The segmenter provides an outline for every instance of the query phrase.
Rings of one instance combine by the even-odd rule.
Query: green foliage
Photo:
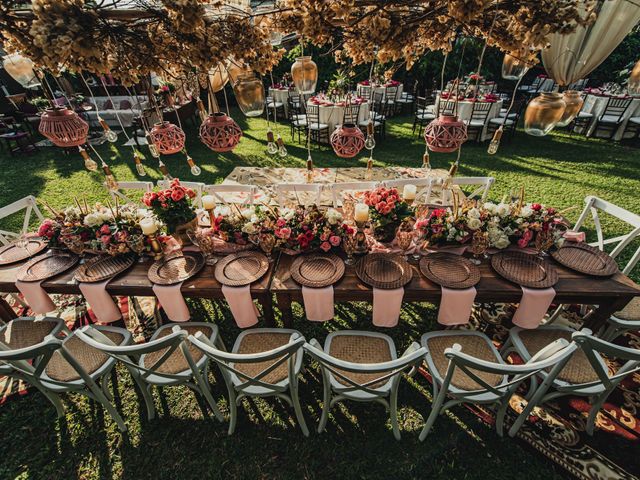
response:
[[[620,72],[633,66],[636,61],[640,60],[640,28],[636,28],[633,32],[629,34],[604,62],[597,67],[592,73],[588,75],[590,86],[599,86],[608,82],[615,81],[621,84],[625,84],[629,73],[620,75]]]

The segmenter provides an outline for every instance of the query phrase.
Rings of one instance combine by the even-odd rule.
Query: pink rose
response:
[[[382,213],[384,215],[388,215],[391,211],[392,210],[390,206],[387,203],[380,213]]]
[[[112,236],[110,235],[102,235],[100,238],[101,242],[106,246],[107,245],[111,242]]]
[[[375,205],[375,207],[378,212],[382,212],[382,210],[386,207],[386,203],[381,201]]]
[[[431,226],[431,228],[432,232],[437,235],[438,233],[439,235],[442,231],[443,227],[441,224],[435,224]]]
[[[281,217],[277,219],[276,224],[278,228],[284,227],[286,224],[286,220],[283,218]]]
[[[336,235],[333,235],[329,237],[329,241],[331,245],[335,247],[339,246],[341,241],[340,237]]]
[[[542,209],[542,205],[538,203],[535,203],[531,205],[532,210],[536,211],[540,211]]]
[[[174,189],[174,190],[171,195],[172,200],[176,202],[180,201],[185,197],[185,193],[183,189]]]
[[[320,240],[324,242],[328,240],[329,238],[329,234],[327,233],[322,233],[320,236]]]
[[[100,233],[103,235],[108,235],[111,233],[110,228],[109,226],[105,224],[100,229]]]
[[[328,252],[331,248],[331,244],[328,242],[325,242],[321,243],[320,247],[324,252]]]
[[[275,231],[275,235],[280,238],[285,239],[289,239],[291,235],[291,229],[287,227],[285,227]]]
[[[522,238],[518,240],[517,245],[521,248],[525,248],[527,247],[529,242],[523,237]]]

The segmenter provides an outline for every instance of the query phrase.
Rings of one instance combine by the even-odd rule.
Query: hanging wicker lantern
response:
[[[155,124],[150,132],[150,136],[159,153],[167,155],[177,153],[183,150],[185,143],[185,134],[183,130],[174,124],[164,121]]]
[[[627,87],[629,95],[640,95],[640,61],[639,59],[633,68],[630,74]]]
[[[291,68],[291,73],[294,84],[298,92],[302,94],[309,94],[315,92],[318,75],[318,71],[316,63],[312,60],[310,56],[297,57]]]
[[[529,69],[526,63],[518,58],[509,54],[505,54],[502,65],[502,78],[515,81],[520,80],[526,73]]]
[[[41,117],[39,128],[39,132],[44,136],[53,142],[56,146],[63,147],[75,147],[80,146],[86,143],[89,126],[76,112],[67,108],[52,108],[45,111]]]
[[[545,136],[555,127],[562,118],[566,105],[561,94],[544,92],[529,102],[525,114],[524,127],[527,134],[535,136]]]
[[[246,117],[256,117],[262,115],[265,104],[265,91],[262,82],[252,73],[247,75],[241,75],[233,87],[234,93],[239,106]]]
[[[209,82],[211,91],[215,93],[222,90],[229,81],[229,74],[227,70],[221,62],[218,65],[212,68],[209,72]]]
[[[462,144],[467,140],[467,127],[457,116],[451,115],[441,115],[439,118],[432,121],[425,127],[424,136],[426,142],[429,149],[434,152],[449,153],[459,149]]]
[[[10,76],[25,88],[33,88],[39,86],[40,83],[35,73],[33,62],[28,58],[16,53],[4,57],[2,66]]]
[[[201,126],[199,131],[200,137],[203,143],[212,150],[216,152],[228,152],[233,150],[238,144],[242,135],[242,131],[235,121],[224,113],[215,113],[208,116]]]
[[[363,132],[354,124],[347,123],[335,129],[330,138],[330,142],[335,153],[341,158],[353,158],[362,150],[365,144],[365,138]]]
[[[562,97],[564,101],[566,106],[560,121],[557,124],[557,126],[566,126],[572,122],[581,109],[584,101],[579,92],[574,90],[568,90],[562,93]]]

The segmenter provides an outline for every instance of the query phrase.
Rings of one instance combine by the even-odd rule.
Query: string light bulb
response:
[[[274,139],[274,135],[271,129],[270,128],[267,132],[267,152],[272,155],[278,153],[278,147],[275,142]]]
[[[104,119],[103,119],[99,117],[98,120],[104,131],[105,138],[111,143],[113,143],[117,141],[118,137],[117,133],[112,130],[111,129]]]
[[[81,147],[78,147],[80,153],[84,160],[84,165],[87,170],[92,172],[97,171],[98,167],[98,165],[89,155],[86,151],[86,150]]]
[[[114,176],[111,171],[109,166],[103,163],[102,168],[105,175],[105,181],[107,188],[111,191],[116,191],[120,188]]]
[[[199,176],[202,172],[201,168],[195,164],[194,160],[188,154],[187,157],[187,162],[190,167],[191,174],[195,176]]]
[[[491,141],[487,150],[487,154],[493,155],[497,153],[500,143],[503,132],[503,128],[501,125],[494,133],[494,135]]]
[[[163,175],[163,179],[166,181],[170,181],[174,179],[169,172],[165,164],[161,161],[159,161],[159,169]]]
[[[141,153],[136,150],[134,150],[133,156],[136,170],[138,174],[139,175],[143,177],[147,175],[147,173],[143,164],[142,163],[142,157]]]
[[[155,144],[151,138],[149,133],[147,132],[145,135],[149,149],[149,150],[151,154],[154,158],[159,158],[160,154]]]
[[[370,120],[368,124],[367,125],[367,134],[364,147],[369,150],[373,150],[375,148],[376,144],[374,136],[374,126],[373,121]]]
[[[285,147],[284,142],[280,135],[281,134],[278,134],[277,139],[278,151],[278,155],[283,158],[285,158],[286,157],[288,153],[286,148]]]
[[[201,122],[205,122],[208,116],[208,114],[205,107],[203,102],[202,99],[198,98],[196,103]]]
[[[429,171],[431,170],[430,160],[430,156],[428,150],[429,149],[425,149],[425,153],[423,155],[422,164],[421,168],[426,170]]]

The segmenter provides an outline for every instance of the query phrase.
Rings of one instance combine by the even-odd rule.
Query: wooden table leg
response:
[[[292,310],[291,306],[292,300],[290,295],[285,293],[276,293],[276,299],[278,307],[282,313],[282,318],[285,328],[293,328],[293,319]]]
[[[267,293],[256,298],[262,307],[265,323],[269,328],[275,326],[275,323],[273,307],[273,302],[271,293]]]
[[[17,317],[16,313],[13,309],[4,298],[0,294],[0,320],[5,321],[3,322],[8,322]]]
[[[583,324],[583,328],[588,328],[596,334],[600,329],[605,324],[612,314],[623,309],[634,297],[628,296],[630,297],[617,297],[613,298],[609,301],[602,301],[598,307],[585,316]]]

